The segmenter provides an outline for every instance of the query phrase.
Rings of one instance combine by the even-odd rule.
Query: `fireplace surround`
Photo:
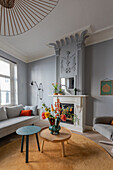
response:
[[[61,104],[62,104],[62,103],[66,105],[67,103],[71,105],[74,105],[74,121],[77,115],[78,120],[79,118],[79,123],[76,121],[75,120],[73,124],[68,123],[70,122],[62,123],[64,122],[59,123],[61,124],[61,126],[69,128],[71,130],[77,131],[80,132],[84,133],[83,132],[85,131],[86,127],[85,123],[86,119],[86,103],[87,95],[48,95],[52,97],[53,97],[53,103],[54,105],[56,101],[57,103],[57,99],[59,99]]]

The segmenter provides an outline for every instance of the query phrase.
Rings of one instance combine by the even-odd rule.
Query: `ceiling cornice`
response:
[[[63,37],[59,37],[59,39],[63,38],[64,37],[70,35],[74,33],[80,32],[86,29],[87,29],[90,35],[86,40],[86,46],[88,46],[99,43],[109,40],[113,39],[113,24],[112,26],[96,31],[97,32],[92,32],[91,26],[88,26],[76,31],[69,33],[65,35],[63,35]],[[26,57],[26,54],[25,54],[21,51],[15,48],[11,45],[2,39],[2,37],[0,37],[0,49],[5,52],[24,62],[27,63],[28,63],[48,57],[55,55],[54,53],[54,49],[50,56],[46,55],[48,56],[30,58],[30,59]],[[50,43],[49,41],[48,45]]]
[[[86,46],[88,46],[103,42],[109,40],[113,39],[113,25],[109,27],[107,27],[105,28],[92,33],[93,34],[89,34],[91,35],[86,39]]]
[[[38,57],[31,58],[26,61],[26,63],[30,63],[36,61],[47,58],[54,56],[55,56],[55,53],[53,48],[53,53],[50,54],[52,55],[48,55],[43,57],[36,58]]]
[[[1,50],[16,58],[24,62],[27,62],[27,60],[24,53],[21,51],[15,48],[10,44],[6,42],[6,41],[1,38],[3,37],[0,37],[0,50]]]

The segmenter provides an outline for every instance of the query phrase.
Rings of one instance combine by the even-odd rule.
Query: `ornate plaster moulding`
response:
[[[87,37],[91,35],[92,33],[92,26],[90,25],[87,26],[73,32],[71,32],[67,34],[65,34],[61,37],[54,41],[54,39],[52,43],[47,43],[46,45],[50,48],[54,48],[54,44],[57,44],[57,47],[65,45],[65,44],[70,42],[70,43],[77,40],[77,37],[81,36],[79,35],[83,36],[81,35],[85,33],[85,37],[87,33]]]
[[[55,43],[49,43],[49,46],[51,46],[55,49],[56,55],[58,55],[59,57],[60,53],[60,50],[62,47],[72,43],[75,43],[76,44],[78,49],[81,48],[82,44],[86,41],[84,40],[89,37],[88,32],[88,30],[86,30],[82,31],[79,35],[79,33],[74,33],[76,34],[72,35],[69,36],[56,41]]]

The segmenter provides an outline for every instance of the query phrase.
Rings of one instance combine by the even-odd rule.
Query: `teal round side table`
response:
[[[35,134],[36,136],[37,143],[38,147],[39,152],[40,151],[40,147],[37,133],[41,131],[41,128],[37,126],[26,126],[22,127],[16,130],[16,132],[17,134],[22,136],[21,147],[21,152],[23,152],[23,146],[24,140],[24,136],[26,136],[26,163],[28,163],[28,158],[29,144],[29,135],[31,135]]]

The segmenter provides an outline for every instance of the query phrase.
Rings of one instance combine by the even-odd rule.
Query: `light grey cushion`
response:
[[[113,115],[112,117],[110,116],[107,116],[103,117],[95,117],[93,121],[93,124],[110,124],[110,123],[113,119]]]
[[[24,109],[27,110],[32,110],[32,113],[35,117],[37,114],[37,106],[25,106]]]
[[[7,115],[6,112],[2,106],[0,109],[0,121],[5,120],[7,119]]]
[[[105,124],[95,124],[94,127],[95,130],[107,138],[113,141],[113,125]]]
[[[6,113],[8,117],[8,118],[12,118],[17,117],[20,115],[21,110],[25,109],[24,108],[23,105],[17,105],[19,106],[6,107]]]

